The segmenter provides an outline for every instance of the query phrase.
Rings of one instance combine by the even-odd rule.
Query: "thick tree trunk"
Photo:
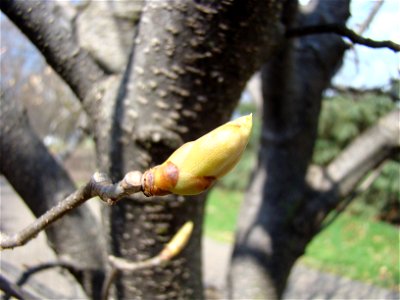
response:
[[[217,3],[184,1],[170,2],[162,1],[158,2],[150,1],[144,7],[134,49],[123,81],[126,85],[119,88],[119,97],[112,111],[114,123],[109,127],[106,135],[112,139],[97,138],[97,144],[101,167],[110,171],[114,179],[118,179],[128,170],[143,170],[166,159],[176,147],[199,136],[228,120],[247,80],[268,56],[283,33],[280,29],[280,4],[272,1],[222,1]],[[203,299],[201,268],[201,231],[203,216],[204,195],[196,197],[184,197],[172,196],[147,199],[136,197],[119,202],[116,206],[105,210],[104,217],[107,222],[111,254],[135,261],[144,259],[156,254],[186,220],[192,220],[195,224],[195,229],[187,247],[179,257],[166,267],[140,271],[134,274],[121,274],[116,283],[117,298],[161,299],[172,298],[185,299],[192,298]],[[104,135],[104,129],[98,128],[98,137]]]
[[[282,296],[290,270],[298,257],[303,254],[310,237],[301,235],[293,222],[295,216],[311,195],[307,191],[305,180],[306,171],[312,155],[317,129],[322,93],[340,64],[345,47],[340,37],[332,35],[319,35],[286,42],[278,55],[263,68],[262,74],[264,105],[263,126],[258,167],[255,171],[251,185],[246,195],[239,217],[239,222],[229,279],[230,294],[231,298],[255,298],[274,299]],[[300,16],[299,25],[304,25],[331,22],[344,24],[349,14],[348,1],[320,1],[312,14]],[[285,25],[294,26],[289,17]]]

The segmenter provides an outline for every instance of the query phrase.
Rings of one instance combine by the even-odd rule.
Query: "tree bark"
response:
[[[285,42],[281,50],[262,70],[263,95],[264,99],[263,125],[258,167],[255,171],[240,214],[235,246],[232,258],[228,283],[231,298],[253,298],[276,299],[282,296],[290,270],[298,257],[303,254],[308,239],[298,233],[293,222],[295,216],[311,195],[307,195],[307,187],[305,183],[305,176],[313,151],[323,90],[328,86],[331,78],[339,66],[346,47],[340,37],[328,34],[321,36],[312,36]],[[349,1],[319,1],[313,13],[299,16],[298,22],[300,26],[328,22],[344,24],[349,14]],[[288,2],[285,25],[293,27],[293,10],[297,9],[292,2]]]
[[[105,135],[111,138],[111,143],[106,143],[104,138],[97,138],[98,152],[104,157],[99,160],[101,168],[108,171],[116,181],[128,170],[144,170],[150,166],[161,163],[182,143],[196,138],[213,128],[228,120],[247,80],[269,56],[282,35],[280,20],[281,4],[273,1],[222,1],[218,3],[206,2],[197,3],[190,1],[149,1],[144,7],[134,48],[123,83],[119,89],[119,96],[111,112],[114,121],[105,133],[98,128],[97,137]],[[121,274],[116,282],[117,298],[161,299],[172,298],[203,298],[201,271],[201,237],[204,199],[204,195],[196,197],[169,196],[147,199],[136,197],[119,202],[116,206],[105,210],[104,218],[109,236],[110,253],[134,261],[154,256],[186,220],[194,221],[194,233],[183,253],[166,267],[140,271],[134,274]]]

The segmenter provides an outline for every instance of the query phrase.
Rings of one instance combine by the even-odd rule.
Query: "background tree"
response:
[[[59,2],[8,0],[1,2],[1,9],[29,38],[77,97],[89,120],[89,129],[95,142],[98,169],[111,175],[112,181],[118,181],[129,171],[146,169],[165,160],[173,150],[183,143],[196,138],[229,119],[250,76],[262,67],[264,105],[259,164],[253,176],[241,215],[230,275],[230,297],[276,298],[281,296],[291,267],[320,227],[322,221],[331,209],[350,192],[368,171],[391,153],[390,149],[398,144],[398,109],[390,114],[373,128],[354,142],[325,169],[315,168],[307,175],[315,141],[322,95],[340,64],[346,46],[339,36],[328,33],[295,38],[293,28],[333,23],[343,29],[349,13],[349,0],[312,2],[308,13],[299,12],[297,1],[213,1],[83,2],[74,8]],[[163,246],[188,219],[195,224],[193,235],[183,253],[167,266],[139,271],[134,274],[120,273],[115,282],[116,298],[138,298],[151,299],[203,297],[201,274],[201,237],[204,201],[206,194],[191,197],[171,196],[147,198],[135,195],[102,210],[102,225],[98,226],[90,210],[84,205],[47,229],[48,239],[57,254],[79,264],[72,272],[90,297],[98,298],[108,268],[106,258],[108,254],[134,261],[144,260],[160,252]],[[64,168],[52,156],[32,129],[19,99],[8,96],[6,89],[2,92],[1,137],[1,171],[35,214],[39,216],[76,189]]]

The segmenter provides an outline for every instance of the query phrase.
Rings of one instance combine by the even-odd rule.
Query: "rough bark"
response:
[[[264,106],[263,125],[259,163],[254,175],[239,216],[239,221],[229,280],[230,298],[261,298],[272,299],[281,297],[291,268],[296,260],[303,252],[308,240],[299,233],[293,222],[294,217],[308,199],[305,176],[313,151],[317,128],[322,93],[340,64],[345,48],[342,38],[328,34],[323,36],[312,36],[285,42],[281,50],[262,70]],[[320,1],[312,14],[299,16],[299,25],[305,25],[328,22],[345,23],[349,13],[348,1]],[[293,10],[293,3],[288,2],[285,25],[294,26],[289,12]]]
[[[16,99],[12,99],[4,93],[1,98],[0,131],[0,170],[37,218],[75,190],[75,186],[64,169],[48,151],[39,138],[33,131],[28,121],[26,113]],[[103,256],[99,231],[94,217],[87,207],[82,206],[69,214],[46,230],[47,237],[50,245],[61,258],[74,262],[81,267],[81,271],[74,274],[86,290],[89,295],[98,293],[91,287],[102,282]]]
[[[206,2],[197,3],[190,1],[150,1],[144,6],[134,50],[123,81],[127,84],[119,89],[119,97],[112,111],[114,123],[110,128],[112,143],[103,143],[104,139],[98,139],[98,153],[103,153],[100,163],[102,168],[108,170],[116,180],[127,170],[137,169],[143,170],[151,165],[160,163],[178,146],[184,142],[196,138],[228,119],[239,98],[246,81],[269,55],[282,34],[280,21],[281,5],[273,1],[222,1],[218,3]],[[204,199],[204,195],[197,197],[182,197],[172,196],[147,199],[135,197],[135,201],[122,201],[103,213],[109,233],[110,252],[114,255],[133,260],[148,258],[158,253],[162,246],[183,223],[189,219],[194,221],[195,229],[187,247],[179,257],[166,267],[121,275],[117,281],[117,298],[163,299],[168,298],[192,298],[201,299],[203,295],[201,276],[201,253],[200,246]],[[110,154],[106,159],[105,154]]]

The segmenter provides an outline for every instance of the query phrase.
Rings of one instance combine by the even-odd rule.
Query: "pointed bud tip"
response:
[[[249,114],[241,117],[240,117],[230,122],[232,124],[238,125],[239,126],[243,129],[245,129],[249,134],[252,128],[252,113]]]

